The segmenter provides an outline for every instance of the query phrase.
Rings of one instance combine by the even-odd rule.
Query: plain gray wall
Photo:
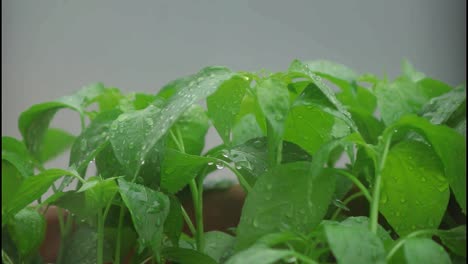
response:
[[[2,134],[18,137],[17,120],[20,113],[31,105],[72,93],[83,86],[97,81],[129,91],[157,92],[162,85],[178,77],[191,74],[208,65],[223,65],[235,70],[257,70],[264,68],[272,71],[285,70],[294,58],[306,60],[326,59],[342,63],[361,73],[367,72],[394,77],[399,73],[401,60],[406,57],[420,70],[430,76],[455,85],[466,81],[466,2],[462,0],[405,0],[287,1],[283,0],[191,1],[59,0],[2,0]],[[62,110],[53,125],[78,133],[78,117]],[[214,132],[210,131],[208,145],[216,145],[218,138]],[[62,157],[53,165],[64,166],[68,158]]]

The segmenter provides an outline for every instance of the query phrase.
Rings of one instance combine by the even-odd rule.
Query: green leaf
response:
[[[181,205],[179,201],[175,196],[169,195],[170,207],[168,215],[164,224],[164,232],[169,238],[174,245],[178,245],[180,236],[181,235],[184,224],[182,213]]]
[[[340,223],[329,221],[324,221],[324,228],[329,245],[338,263],[367,263],[371,264],[378,263],[385,263],[385,250],[382,242],[379,237],[371,232],[368,227],[354,220],[355,221],[347,221]]]
[[[162,105],[165,100],[163,98],[159,98],[155,95],[142,93],[133,92],[127,95],[119,101],[119,109],[124,112],[130,112],[144,109],[151,105],[158,106]]]
[[[217,262],[210,257],[193,249],[174,247],[167,247],[162,250],[162,252],[163,256],[169,260],[174,261],[178,263],[191,264],[216,264]]]
[[[439,236],[443,244],[447,247],[454,253],[460,256],[466,257],[466,225],[462,225],[456,227],[449,230],[440,230],[437,232],[437,236]]]
[[[224,149],[222,152],[223,157],[233,162],[236,168],[243,176],[250,185],[253,186],[259,176],[266,172],[268,169],[268,160],[267,137],[260,137],[258,138],[253,138],[242,144],[233,147],[229,149]],[[287,141],[283,141],[282,146],[282,159],[281,163],[284,163],[300,161],[310,161],[311,157],[307,152],[295,144]]]
[[[222,259],[226,253],[232,251],[235,241],[234,237],[223,232],[217,231],[205,232],[205,247],[204,249],[206,254],[212,258],[217,262],[220,263]]]
[[[45,134],[43,141],[43,145],[39,154],[39,161],[43,163],[48,161],[56,157],[62,153],[70,147],[73,143],[75,139],[75,136],[63,130],[55,128],[49,128]]]
[[[69,176],[79,177],[74,171],[58,169],[50,169],[42,172],[34,176],[29,177],[22,182],[13,198],[6,209],[7,214],[12,215],[16,214],[19,211],[44,194],[56,180],[63,176]]]
[[[155,191],[139,184],[128,182],[122,179],[118,179],[119,190],[123,200],[130,212],[135,229],[139,236],[140,252],[146,247],[150,247],[152,251],[156,254],[160,252],[163,235],[163,229],[164,223],[169,213],[170,205],[169,198],[161,192]]]
[[[23,182],[23,177],[17,168],[8,161],[2,160],[2,176],[1,174],[2,182],[1,180],[2,188],[2,209],[11,206],[11,201],[15,195],[17,191],[17,186]],[[3,223],[3,218],[2,221]]]
[[[407,240],[404,245],[404,252],[405,258],[408,264],[417,264],[421,263],[436,264],[447,264],[451,263],[449,255],[445,252],[444,248],[431,239],[429,238],[418,238],[414,237]]]
[[[466,105],[466,90],[465,86],[460,86],[446,93],[432,99],[422,107],[420,114],[434,124],[442,124],[449,120],[449,119],[457,110],[464,102]],[[465,118],[466,120],[466,113],[464,113]],[[435,80],[431,80],[435,82]]]
[[[282,80],[276,79],[266,79],[257,84],[256,89],[258,102],[261,109],[266,118],[271,129],[267,134],[268,142],[268,152],[270,156],[270,161],[276,161],[278,153],[278,149],[277,148],[281,141],[285,130],[285,123],[289,109],[289,93],[285,84]]]
[[[232,145],[239,145],[251,139],[264,136],[264,134],[257,122],[254,114],[247,114],[242,117],[235,125],[232,130]]]
[[[121,115],[111,126],[110,139],[117,159],[136,175],[146,156],[169,130],[176,121],[191,105],[215,92],[219,86],[227,80],[234,76],[232,72],[225,68],[219,67],[209,67],[203,69],[198,73],[182,80],[182,88],[169,98],[162,108],[151,105],[143,110]]]
[[[233,78],[219,87],[218,90],[211,95],[207,97],[206,101],[208,110],[208,114],[218,132],[225,144],[230,144],[231,140],[231,130],[239,112],[243,97],[249,84],[244,78],[239,76],[240,77]]]
[[[262,246],[254,246],[256,247],[251,247],[236,254],[229,259],[225,264],[240,264],[247,263],[268,264],[276,263],[276,262],[293,254],[293,252],[289,250],[276,249],[272,249]]]
[[[416,114],[420,112],[422,108],[430,99],[441,95],[448,92],[447,87],[443,86],[429,86],[421,85],[405,78],[400,78],[391,83],[383,82],[379,82],[375,88],[375,92],[382,119],[387,126],[395,122],[401,117],[408,114]]]
[[[2,153],[3,151],[7,151],[13,153],[14,153],[26,160],[31,160],[32,158],[29,153],[24,144],[24,143],[15,138],[7,136],[3,136],[2,139]]]
[[[204,109],[198,105],[192,105],[181,116],[173,126],[172,129],[173,131],[177,129],[181,132],[184,145],[186,153],[194,155],[200,155],[205,145],[205,137],[209,127],[209,120]],[[176,149],[178,147],[175,143],[172,138],[168,138],[167,147]]]
[[[337,123],[342,122],[342,121],[323,111],[319,107],[310,105],[297,105],[292,108],[289,114],[286,124],[286,129],[284,139],[294,143],[302,147],[311,155],[315,154],[321,145],[334,138],[335,135],[340,136],[346,135],[350,128],[346,129],[346,125],[344,125],[344,131],[334,131],[335,128],[342,129]]]
[[[80,225],[77,229],[65,243],[64,248],[62,259],[67,261],[65,263],[74,264],[97,264],[97,246],[98,234],[95,229],[85,225]],[[104,248],[103,261],[108,262],[112,260],[112,252],[110,252],[110,247],[109,243],[104,243]]]
[[[354,83],[351,84],[345,83],[340,85],[342,92],[337,94],[336,95],[337,99],[345,105],[349,109],[347,110],[354,109],[359,110],[368,114],[372,115],[374,112],[377,105],[377,100],[374,94],[365,88]]]
[[[39,158],[43,145],[43,141],[50,122],[58,110],[66,108],[76,111],[83,117],[85,108],[94,98],[104,91],[103,84],[97,83],[85,87],[73,95],[62,97],[54,101],[34,105],[20,115],[18,123],[19,123],[19,129],[24,139],[26,147],[34,157]]]
[[[349,68],[344,65],[329,61],[325,60],[317,60],[313,61],[308,61],[303,63],[314,73],[318,73],[328,76],[326,77],[331,77],[349,82],[356,80],[358,76],[353,70]]]
[[[425,77],[424,73],[420,72],[418,72],[408,60],[404,59],[402,62],[401,69],[402,67],[402,72],[406,77],[414,82],[416,82],[424,78],[426,78]]]
[[[441,222],[448,203],[450,194],[447,180],[444,176],[443,166],[438,156],[431,148],[422,142],[414,141],[402,141],[391,148],[388,154],[384,168],[382,172],[382,186],[380,204],[380,210],[390,224],[401,237],[419,229],[430,229],[437,228]]]
[[[289,72],[292,73],[296,72],[302,74],[310,79],[314,84],[323,94],[334,107],[345,117],[349,119],[352,117],[340,101],[336,97],[334,91],[323,83],[320,77],[313,72],[307,65],[302,62],[298,60],[294,60],[291,64],[289,68]],[[351,120],[350,125],[353,125]]]
[[[282,231],[288,231],[300,233],[304,233],[308,232],[318,225],[324,216],[333,194],[335,185],[335,178],[326,173],[314,174],[310,173],[310,163],[306,162],[297,162],[279,165],[266,173],[259,178],[253,188],[252,192],[247,196],[242,212],[241,220],[237,229],[237,237],[236,250],[238,251],[246,248],[253,244],[257,239],[268,233]]]
[[[70,164],[76,167],[80,175],[84,175],[89,164],[108,143],[109,145],[109,128],[112,123],[121,113],[119,110],[111,110],[109,111],[101,112],[77,138],[72,146],[70,154]]]
[[[378,136],[380,136],[385,127],[385,126],[381,121],[376,119],[373,115],[359,109],[349,109],[353,119],[358,128],[358,129],[364,140],[368,143],[375,145],[378,143]]]
[[[329,80],[340,88],[341,92],[336,94],[337,99],[342,103],[349,108],[350,107],[372,114],[376,106],[376,97],[369,91],[367,89],[356,84],[356,82],[359,77],[353,70],[343,65],[328,61],[322,60],[317,60],[319,61],[305,62],[309,69],[316,74]]]
[[[210,162],[213,162],[213,159],[205,157],[186,154],[172,149],[167,149],[165,155],[165,159],[162,165],[162,172],[161,187],[168,190],[169,192],[174,193],[179,191],[187,184],[193,179],[194,179],[199,171]]]
[[[15,153],[7,151],[2,150],[2,163],[3,161],[7,162],[13,166],[18,172],[21,177],[21,179],[24,179],[33,175],[34,173],[34,168],[30,160],[27,160],[27,157],[21,156]]]
[[[12,220],[7,223],[9,233],[17,248],[21,256],[25,257],[29,255],[39,248],[44,239],[45,235],[46,226],[46,222],[42,214],[32,208],[24,208],[15,215]]]
[[[433,149],[438,155],[444,166],[444,174],[448,181],[457,201],[466,215],[466,139],[456,131],[445,126],[437,126],[432,124],[428,121],[426,119],[415,116],[406,116],[384,131],[384,135],[391,133],[396,129],[401,132],[394,136],[395,139],[404,136],[409,129],[414,130],[423,136],[431,145]]]
[[[99,106],[99,112],[102,112],[106,111],[111,110],[119,106],[121,100],[125,98],[121,93],[119,89],[117,88],[109,87],[111,88],[105,88],[103,92],[94,99],[98,104]]]
[[[98,177],[91,177],[86,181],[78,191],[78,193],[85,193],[85,202],[87,210],[96,212],[102,209],[109,204],[110,201],[112,200],[118,189],[118,188],[115,182],[115,178],[102,179]]]

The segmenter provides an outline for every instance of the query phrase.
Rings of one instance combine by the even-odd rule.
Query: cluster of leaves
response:
[[[195,74],[172,81],[154,95],[141,93],[122,94],[118,89],[96,84],[85,87],[76,94],[33,106],[20,115],[19,124],[22,140],[2,136],[2,240],[6,242],[2,249],[3,262],[37,262],[37,248],[44,240],[45,220],[39,208],[55,205],[70,212],[70,217],[59,216],[63,241],[57,263],[120,263],[132,247],[138,244],[131,262],[222,263],[446,263],[465,261],[466,229],[466,93],[464,85],[455,88],[418,72],[407,62],[403,62],[403,74],[394,80],[382,80],[371,74],[359,75],[342,65],[326,61],[303,62],[295,60],[286,72],[270,73],[235,72],[223,67],[207,67]],[[232,170],[247,194],[240,221],[234,232],[204,232],[202,215],[203,181],[208,174],[222,168]],[[82,132],[75,136],[49,125],[55,114],[61,109],[70,109],[79,113]],[[44,163],[69,149],[70,153],[69,169],[46,169]],[[194,225],[181,205],[180,195],[182,188],[191,191],[196,217]],[[204,152],[204,138],[211,123],[217,131],[224,143]],[[369,208],[368,214],[351,216],[347,212],[349,203],[358,198]],[[40,198],[51,187],[55,193],[44,201]],[[341,156],[349,159],[345,167],[336,165]],[[185,221],[193,236],[181,233]],[[91,176],[87,169],[93,162],[97,173]],[[75,189],[63,191],[74,180],[78,181]],[[206,98],[206,108],[198,104]]]

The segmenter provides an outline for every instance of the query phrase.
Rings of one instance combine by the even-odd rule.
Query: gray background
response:
[[[361,1],[354,0],[340,1],[281,1],[275,0],[197,1],[49,0],[2,0],[2,134],[18,137],[17,120],[20,113],[31,105],[72,93],[83,86],[97,81],[129,91],[157,92],[162,85],[180,76],[191,74],[208,65],[223,65],[235,70],[257,70],[264,68],[272,71],[285,70],[294,58],[306,60],[326,59],[342,63],[361,73],[367,72],[394,77],[399,73],[401,60],[406,57],[421,71],[432,77],[456,85],[466,81],[466,4],[465,0]],[[75,133],[79,131],[78,116],[62,110],[52,124]],[[216,145],[218,138],[216,133],[209,131],[208,145]],[[61,157],[51,165],[64,166],[68,157]]]

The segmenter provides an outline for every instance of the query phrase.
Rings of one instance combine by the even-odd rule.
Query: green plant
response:
[[[392,81],[369,74],[359,75],[344,66],[326,61],[303,62],[295,60],[286,72],[266,73],[235,72],[223,67],[208,67],[195,74],[170,82],[155,95],[140,93],[122,94],[118,89],[96,84],[85,87],[76,94],[33,106],[21,114],[18,124],[23,140],[2,136],[2,241],[3,263],[38,263],[37,247],[43,242],[45,224],[44,217],[36,208],[55,205],[72,213],[66,218],[60,215],[62,243],[57,263],[120,263],[134,244],[139,244],[131,263],[163,263],[167,260],[183,263],[448,263],[465,261],[466,231],[466,93],[464,85],[455,88],[417,72],[408,62],[403,62],[403,75]],[[203,181],[208,174],[223,167],[232,171],[247,194],[240,222],[234,233],[204,232],[202,215]],[[83,130],[76,136],[48,125],[60,109],[71,109],[79,114]],[[68,169],[48,169],[43,163],[70,148],[70,160]],[[224,143],[203,153],[205,135],[211,122]],[[194,205],[196,220],[193,224],[180,203],[182,190],[189,190]],[[350,205],[357,201],[368,209],[364,215],[354,215]],[[97,167],[96,175],[89,175],[86,170],[91,162]],[[40,198],[51,187],[55,193],[44,201]],[[74,180],[78,181],[75,190],[63,191]],[[181,233],[185,221],[193,236]],[[344,156],[349,160],[341,167],[338,160]],[[197,103],[206,99],[206,109]],[[52,183],[63,180],[58,187]]]

